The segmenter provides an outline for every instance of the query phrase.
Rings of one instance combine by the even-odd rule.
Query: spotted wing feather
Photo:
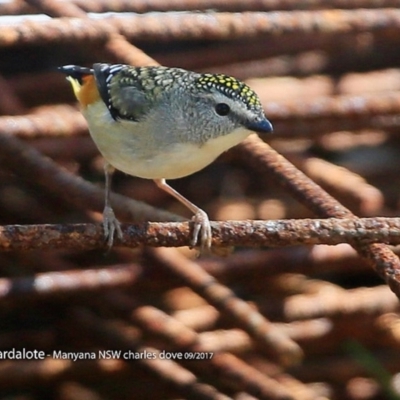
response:
[[[94,64],[94,74],[100,95],[103,101],[106,105],[113,119],[117,121],[122,119],[134,121],[139,121],[146,111],[148,100],[138,81],[131,78],[127,80],[125,72],[129,68],[134,68],[124,65]]]

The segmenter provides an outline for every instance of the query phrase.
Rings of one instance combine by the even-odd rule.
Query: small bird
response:
[[[266,117],[257,94],[248,86],[235,78],[222,74],[198,73],[182,69],[159,66],[140,67],[118,64],[97,63],[90,68],[73,65],[67,65],[59,68],[71,83],[88,125],[91,136],[105,160],[105,206],[103,214],[103,226],[108,245],[112,246],[115,233],[122,238],[120,225],[110,205],[111,172],[115,168],[130,175],[154,180],[157,186],[174,197],[194,213],[194,226],[191,242],[192,247],[197,246],[199,233],[201,247],[210,249],[212,237],[208,215],[166,183],[166,179],[177,179],[198,171],[210,164],[222,153],[240,142],[253,132],[272,132],[272,125]]]

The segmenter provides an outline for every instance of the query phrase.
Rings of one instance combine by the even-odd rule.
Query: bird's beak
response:
[[[273,127],[271,123],[268,119],[264,118],[264,119],[248,125],[247,128],[253,131],[260,133],[269,133],[273,131]]]

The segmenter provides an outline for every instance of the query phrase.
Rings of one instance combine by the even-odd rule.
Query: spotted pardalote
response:
[[[106,161],[106,203],[104,211],[104,230],[111,246],[115,232],[121,236],[120,226],[109,203],[110,180],[109,171],[111,166],[130,175],[154,180],[157,185],[180,201],[194,213],[194,230],[190,245],[197,246],[199,233],[201,246],[210,247],[212,238],[209,220],[206,213],[167,184],[166,180],[187,176],[205,167],[223,152],[236,145],[253,132],[272,132],[272,127],[265,115],[257,94],[246,84],[232,77],[221,74],[202,74],[177,68],[159,67],[135,67],[127,65],[98,63],[91,68],[69,65],[60,68],[68,77],[88,123],[90,134]]]

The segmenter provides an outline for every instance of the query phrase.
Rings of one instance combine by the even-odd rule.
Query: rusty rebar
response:
[[[104,21],[100,21],[100,24],[94,24],[85,40],[90,40],[95,39],[94,32],[102,32],[100,40],[103,42],[105,53],[109,56],[113,57],[120,62],[124,62],[128,64],[135,65],[137,56],[144,59],[149,65],[156,62],[144,53],[135,47],[130,45],[117,27],[110,25],[108,30],[104,26]],[[83,26],[89,26],[92,22],[84,11],[74,4],[67,3],[68,5],[54,2],[50,0],[26,0],[42,11],[54,17],[62,17],[61,20],[67,22],[64,27],[60,25],[55,29],[64,34],[68,35],[68,20],[64,17],[73,17],[72,20],[77,22],[79,26],[77,34],[80,35],[84,30]],[[48,32],[42,30],[42,34],[41,43],[54,37],[52,29]]]
[[[274,304],[270,303],[262,305],[262,311],[273,318],[280,317],[286,321],[303,320],[324,317],[329,317],[348,316],[354,314],[367,314],[376,315],[381,313],[399,310],[398,300],[394,294],[386,290],[386,286],[383,285],[372,288],[361,288],[324,295],[324,292],[313,294],[301,294],[288,297],[284,302],[284,306],[278,302]]]
[[[225,281],[234,281],[250,274],[259,275],[264,273],[270,276],[294,271],[310,275],[317,273],[335,273],[344,274],[351,271],[365,272],[369,268],[365,260],[358,256],[355,250],[346,244],[336,246],[322,245],[310,247],[294,247],[290,249],[251,250],[233,253],[228,259],[199,259],[200,265],[208,272],[214,276]]]
[[[23,278],[16,278],[12,279],[4,278],[0,278],[0,301],[30,297],[41,297],[64,293],[74,293],[78,292],[95,291],[107,288],[112,288],[132,285],[136,282],[142,271],[141,266],[131,264],[129,265],[115,265],[109,268],[93,269],[86,269],[82,271],[72,270],[56,272],[47,272]]]
[[[383,8],[398,7],[400,4],[398,0],[382,0],[378,2],[373,0],[358,0],[349,2],[345,0],[303,0],[300,7],[296,0],[282,0],[278,2],[269,0],[249,0],[245,2],[241,0],[170,0],[166,1],[161,0],[137,0],[133,2],[129,0],[72,0],[71,2],[87,12],[94,12],[98,13],[109,12],[130,12],[145,13],[155,11],[163,12],[170,11],[185,11],[214,10],[234,12],[253,11],[265,11],[288,10],[299,8],[303,10],[323,8],[339,8],[343,9],[364,8]],[[22,2],[9,2],[0,5],[0,12],[2,15],[25,14],[33,13],[36,11],[32,6],[28,6]]]
[[[165,398],[164,388],[172,389],[171,398],[225,398],[226,394],[238,400],[260,398],[257,391],[276,399],[287,393],[297,400],[356,397],[356,380],[366,373],[343,352],[342,343],[349,337],[356,339],[394,375],[398,369],[398,300],[367,266],[367,257],[398,293],[398,248],[391,252],[382,242],[397,243],[398,218],[358,220],[337,201],[362,203],[374,215],[397,216],[399,207],[397,155],[399,118],[398,70],[383,70],[396,67],[398,56],[392,52],[399,31],[398,10],[387,9],[400,5],[395,0],[370,1],[317,0],[303,2],[304,9],[370,7],[375,10],[288,12],[233,15],[214,11],[256,7],[294,9],[293,0],[261,1],[184,0],[180,2],[155,0],[95,2],[73,1],[63,8],[63,2],[30,0],[37,8],[13,3],[15,12],[44,12],[60,18],[41,24],[29,22],[2,28],[0,36],[11,50],[2,48],[6,69],[1,111],[19,116],[0,116],[0,132],[25,139],[21,146],[4,143],[0,137],[1,215],[3,224],[56,221],[61,229],[49,231],[37,226],[26,226],[26,238],[15,224],[7,227],[20,235],[13,245],[23,248],[27,237],[43,250],[1,252],[0,318],[7,326],[0,330],[0,351],[10,347],[68,348],[74,351],[118,347],[122,343],[135,349],[178,350],[183,347],[218,353],[213,363],[128,363],[120,359],[77,362],[50,359],[28,363],[1,360],[0,388],[32,397],[47,390],[64,400],[100,395],[97,386],[108,389],[108,384],[118,380],[121,397]],[[264,143],[243,151],[245,163],[228,153],[234,172],[227,174],[217,166],[175,184],[214,218],[224,213],[233,217],[247,207],[251,218],[295,218],[299,221],[271,221],[273,231],[246,221],[213,223],[215,246],[239,233],[239,243],[251,245],[251,233],[258,243],[286,246],[278,249],[240,249],[225,259],[203,257],[195,262],[185,260],[173,249],[142,252],[119,246],[104,258],[103,250],[90,252],[80,250],[103,247],[101,224],[75,227],[65,224],[83,217],[61,203],[71,192],[76,210],[102,210],[103,194],[99,188],[96,201],[78,182],[56,181],[60,175],[30,154],[28,143],[53,155],[69,170],[87,175],[99,166],[93,147],[85,157],[66,152],[63,158],[54,146],[61,148],[73,140],[82,145],[91,138],[74,138],[87,132],[82,116],[71,107],[28,110],[23,107],[72,101],[72,92],[56,74],[43,71],[60,63],[126,62],[136,65],[156,65],[154,60],[127,42],[126,36],[167,64],[196,70],[220,67],[218,72],[239,71],[245,79],[248,73],[304,74],[324,72],[324,77],[253,80],[249,82],[260,95],[276,131],[270,143],[339,199],[327,195]],[[283,336],[302,348],[305,364],[284,370],[273,362],[256,332],[260,313],[269,319],[261,319],[278,334],[278,354]],[[124,245],[149,237],[146,228],[151,227],[152,244],[161,244],[167,231],[175,244],[188,242],[190,224],[125,225]],[[214,6],[215,10],[204,13],[146,15],[130,18],[123,14],[98,23],[87,18],[83,10],[133,10],[136,6],[145,10]],[[150,186],[132,187],[118,176],[116,181],[124,193],[136,193],[161,205]],[[30,76],[14,73],[15,55],[32,60],[34,51],[36,72],[19,62],[18,71],[28,71]],[[319,236],[328,243],[352,243],[366,258],[362,258],[346,244],[309,246]],[[294,204],[292,196],[325,219],[306,224],[311,212]],[[128,304],[124,311],[109,299],[123,290]],[[320,53],[314,64],[301,64],[304,52]],[[321,79],[328,83],[317,99],[314,83]],[[348,166],[345,172],[327,161],[308,159],[316,156]],[[361,140],[354,130],[379,130]],[[273,191],[272,176],[286,188],[286,192]],[[19,200],[22,196],[43,203],[42,208]],[[127,219],[132,217],[121,202],[116,207]],[[74,307],[91,307],[92,313],[74,313]],[[379,396],[379,383],[368,377],[375,394]],[[128,270],[133,265],[141,271],[140,285],[134,272]],[[55,244],[59,237],[59,250],[50,251],[43,246]],[[350,147],[342,140],[344,134],[354,136]],[[37,57],[36,51],[46,48],[46,57]],[[368,156],[361,154],[359,146],[368,146]],[[375,77],[364,72],[380,68]],[[349,71],[360,71],[359,77],[351,78]],[[13,42],[12,36],[19,32],[23,35]],[[371,238],[379,243],[365,246]]]
[[[77,379],[80,377],[98,376],[99,378],[116,377],[130,368],[123,361],[113,360],[102,360],[102,363],[98,360],[88,360],[84,363],[72,363],[68,360],[47,358],[43,360],[34,361],[30,360],[20,360],[8,361],[0,363],[0,369],[1,373],[0,382],[0,388],[4,390],[11,389],[16,387],[25,388],[31,388],[37,386],[43,386],[64,380]]]
[[[24,1],[38,10],[45,13],[51,16],[56,17],[62,15],[65,17],[86,18],[86,13],[80,7],[76,5],[72,2],[63,2],[63,3],[51,0],[26,0]]]
[[[207,353],[206,348],[201,345],[200,338],[198,334],[177,320],[158,309],[148,306],[138,306],[126,296],[112,296],[106,296],[113,305],[120,309],[129,310],[132,321],[150,334],[160,337],[165,341],[167,345],[173,345],[172,349],[177,352],[182,352]],[[218,351],[217,353],[212,352],[212,357],[203,360],[203,364],[207,365],[206,369],[213,374],[219,375],[226,381],[230,381],[230,385],[237,390],[241,390],[259,397],[260,399],[279,398],[287,396],[290,397],[290,393],[274,379],[258,372],[240,359],[225,352]]]
[[[23,103],[14,91],[12,87],[8,81],[4,77],[0,75],[0,91],[2,94],[0,101],[0,114],[7,114],[12,115],[19,114],[23,112],[25,108]]]
[[[232,14],[226,13],[194,13],[127,16],[123,18],[113,17],[97,20],[85,18],[81,20],[81,12],[76,13],[74,18],[60,18],[42,22],[26,21],[24,25],[12,25],[2,27],[2,33],[0,37],[0,46],[32,45],[47,43],[65,43],[73,38],[78,41],[93,42],[104,42],[111,33],[118,33],[129,39],[158,41],[183,40],[218,40],[252,38],[261,35],[302,34],[338,34],[367,32],[389,32],[400,28],[400,10],[394,9],[357,10],[292,11],[288,12],[260,13],[252,12]],[[52,9],[51,15],[56,15],[56,10]]]
[[[284,365],[290,365],[300,361],[302,354],[301,348],[249,305],[237,297],[232,290],[216,281],[212,276],[207,273],[196,263],[187,259],[178,253],[173,249],[160,248],[158,249],[153,249],[151,253],[160,262],[172,273],[185,281],[189,287],[199,294],[225,315],[232,319],[255,339],[259,342],[262,347],[267,352],[274,355]]]
[[[358,213],[363,216],[374,215],[378,215],[384,204],[384,197],[382,192],[370,184],[358,174],[356,174],[343,167],[338,166],[334,164],[319,158],[311,157],[312,158],[303,159],[296,163],[306,174],[318,184],[327,189],[327,191],[343,202],[350,204],[352,209],[358,210]]]
[[[174,361],[167,359],[161,359],[159,356],[160,350],[146,346],[142,346],[141,343],[126,334],[111,323],[100,319],[88,311],[82,309],[78,309],[71,313],[71,318],[89,335],[106,347],[113,348],[122,349],[133,353],[144,354],[145,356],[134,361],[156,374],[160,380],[171,384],[181,393],[194,399],[228,400],[229,398],[210,385],[200,382],[197,377],[188,370],[182,367]]]
[[[160,0],[138,0],[133,3],[128,0],[113,0],[109,1],[105,0],[96,1],[75,0],[73,1],[87,11],[103,12],[113,10],[138,12],[167,11],[209,10],[210,9],[224,11],[240,12],[245,11],[262,11],[285,10],[290,10],[298,8],[305,9],[330,8],[366,8],[389,7],[396,7],[400,5],[399,0],[384,0],[377,2],[373,0],[358,0],[350,2],[343,0],[305,0],[300,4],[295,0],[280,0],[279,2],[268,0],[249,0],[245,2],[241,0],[171,0],[167,2]]]
[[[34,183],[56,195],[63,201],[67,202],[81,209],[92,209],[98,211],[102,211],[104,206],[104,191],[79,177],[63,169],[50,159],[45,157],[32,147],[17,138],[7,134],[2,133],[0,136],[0,164],[10,170],[16,171],[17,175],[21,176],[30,183]],[[132,200],[120,195],[112,194],[111,200],[116,213],[124,219],[140,219],[147,220],[151,219],[170,220],[182,219],[170,213],[156,209],[143,203]]]
[[[317,214],[330,218],[356,218],[349,210],[323,190],[315,183],[308,178],[269,146],[261,141],[257,136],[252,135],[242,143],[239,147],[253,165],[265,173],[266,171],[284,187],[290,191],[299,201],[303,203]],[[393,291],[400,297],[400,262],[398,257],[386,246],[382,244],[377,244],[363,245],[361,243],[355,246],[358,252],[371,262],[372,266],[376,271],[388,284]]]
[[[265,246],[274,247],[320,244],[336,245],[342,243],[347,243],[355,246],[370,243],[377,243],[400,244],[400,218],[392,218],[376,217],[378,218],[342,219],[333,218],[323,219],[252,221],[234,221],[212,222],[213,246]],[[46,224],[44,225],[18,225],[0,226],[0,250],[5,251],[68,248],[78,250],[84,250],[104,247],[103,229],[101,224],[72,224],[54,225]],[[134,225],[122,225],[123,238],[115,238],[114,245],[119,246],[137,247],[145,245],[155,247],[171,247],[188,246],[190,242],[191,227],[189,222],[177,223],[158,223],[147,222]]]
[[[0,133],[18,136],[22,138],[35,138],[43,136],[50,137],[83,135],[88,133],[87,124],[82,115],[76,108],[66,105],[58,105],[56,106],[45,106],[37,108],[31,113],[23,115],[11,116],[0,116]]]

